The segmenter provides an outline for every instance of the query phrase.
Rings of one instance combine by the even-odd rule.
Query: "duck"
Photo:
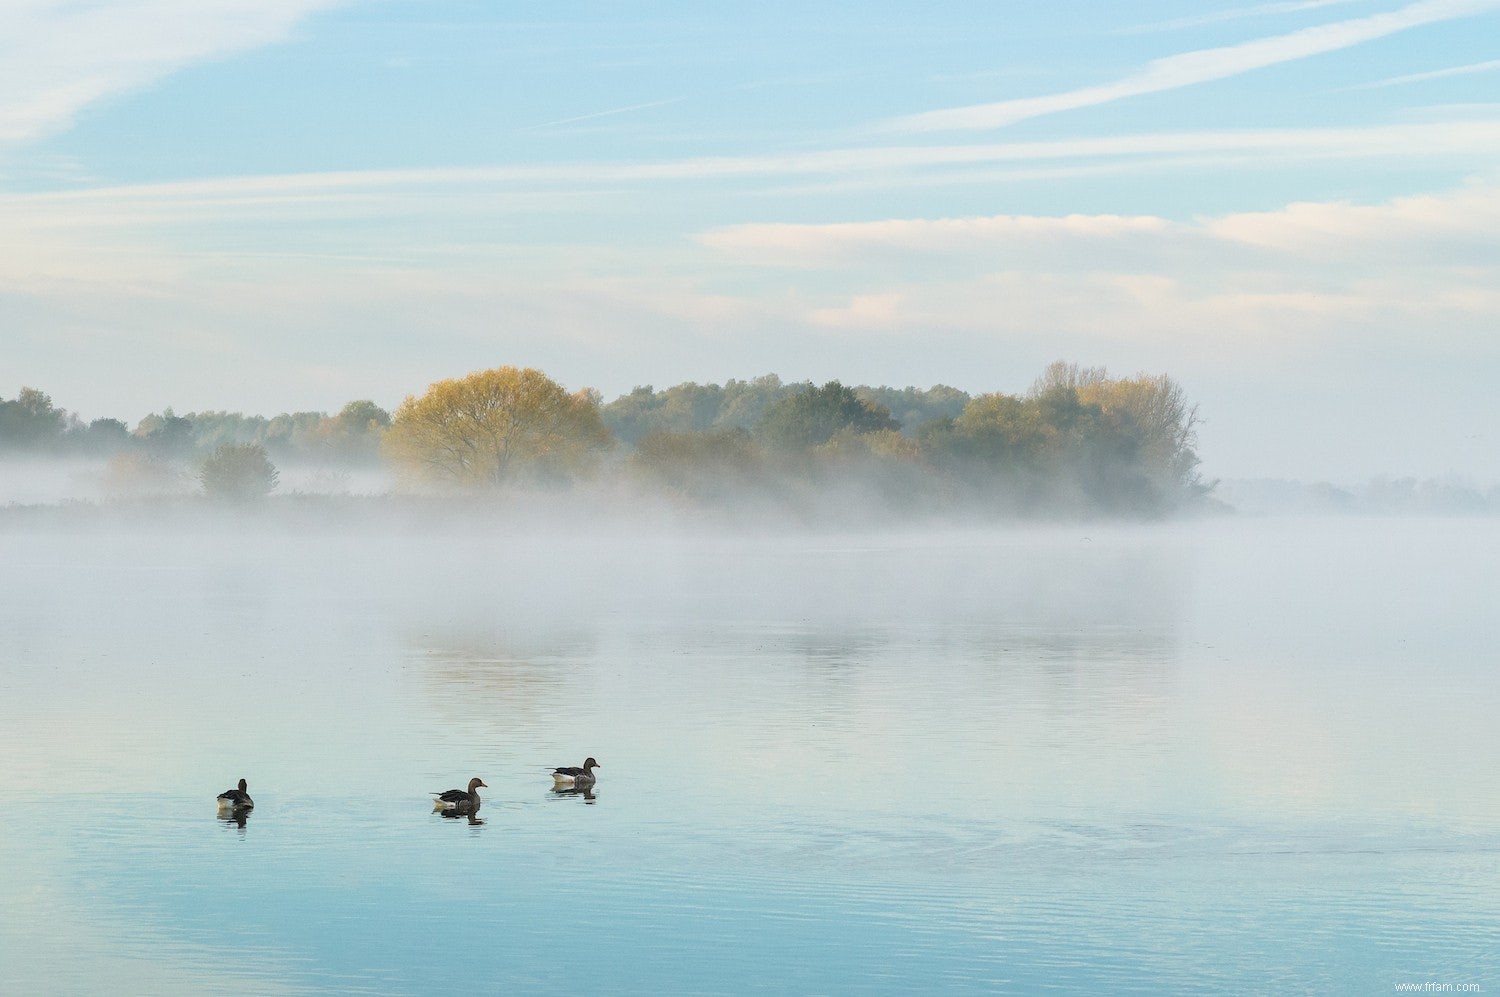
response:
[[[227,790],[216,798],[221,809],[248,810],[254,808],[254,802],[247,792],[247,781],[242,778],[238,780],[237,788]]]
[[[434,811],[452,811],[458,813],[472,813],[480,808],[481,800],[476,788],[482,787],[489,788],[478,776],[469,781],[467,790],[452,789],[435,795]]]
[[[553,771],[554,787],[572,787],[581,789],[592,786],[597,781],[592,769],[602,766],[592,757],[588,757],[582,767],[558,767]]]

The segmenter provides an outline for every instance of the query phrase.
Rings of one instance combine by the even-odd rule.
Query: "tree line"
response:
[[[271,418],[219,411],[176,414],[171,407],[144,417],[133,428],[116,418],[99,418],[86,423],[74,413],[56,406],[46,392],[25,386],[14,399],[0,398],[0,451],[61,455],[108,455],[129,452],[174,459],[202,458],[224,443],[258,444],[277,460],[356,464],[379,460],[380,437],[391,422],[389,412],[369,400],[351,402],[335,415],[319,412],[284,413]]]
[[[291,413],[269,419],[226,412],[152,413],[131,429],[116,419],[84,423],[33,388],[0,403],[0,449],[113,456],[160,468],[193,462],[205,492],[259,496],[275,488],[275,460],[351,466],[382,462],[394,471],[402,490],[470,493],[591,483],[709,505],[745,501],[795,505],[838,496],[872,498],[891,508],[954,509],[974,506],[1003,513],[1163,514],[1199,499],[1208,491],[1197,474],[1196,409],[1165,374],[1114,378],[1101,368],[1055,362],[1023,394],[967,393],[942,384],[926,389],[784,382],[774,375],[720,384],[685,383],[660,390],[646,385],[607,403],[592,389],[570,392],[539,370],[503,366],[436,383],[389,413],[371,401],[352,401],[337,414]]]

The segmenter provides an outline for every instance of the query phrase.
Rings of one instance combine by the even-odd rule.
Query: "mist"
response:
[[[586,396],[562,394],[581,444],[441,478],[369,439],[329,435],[337,417],[305,413],[304,436],[191,443],[182,422],[176,453],[148,434],[109,454],[0,454],[0,795],[9,861],[0,872],[0,964],[21,988],[99,990],[128,975],[141,988],[228,992],[418,990],[465,951],[478,979],[538,990],[724,991],[752,978],[779,992],[990,990],[998,979],[1083,991],[1297,988],[1331,970],[1364,991],[1419,963],[1452,974],[1487,972],[1500,919],[1500,883],[1486,869],[1500,819],[1496,594],[1500,539],[1491,490],[1394,479],[1359,488],[1153,476],[1117,420],[1076,393],[995,396],[908,436],[842,387],[793,386],[782,398],[831,399],[856,423],[797,438],[815,420],[647,427],[631,442],[602,443]],[[431,795],[479,778],[485,800],[463,820],[433,812]],[[554,790],[550,771],[594,757],[599,781],[585,791]],[[255,805],[225,814],[214,799],[242,778]],[[584,926],[592,959],[557,961]],[[632,404],[674,413],[672,394],[649,390]],[[1331,909],[1356,943],[1318,936]],[[318,456],[317,439],[359,442]]]

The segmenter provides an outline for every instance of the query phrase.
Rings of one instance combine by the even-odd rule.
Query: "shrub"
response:
[[[245,501],[263,498],[278,486],[279,475],[262,445],[251,443],[247,444],[225,443],[216,448],[204,462],[199,475],[205,493],[211,497],[234,501]]]

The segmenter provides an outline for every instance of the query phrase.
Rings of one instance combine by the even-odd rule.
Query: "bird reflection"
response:
[[[454,820],[465,819],[468,824],[472,826],[480,826],[486,823],[484,819],[471,812],[463,811],[446,810],[438,812],[441,817],[446,820]]]
[[[581,797],[586,804],[593,804],[596,798],[593,785],[579,787],[554,787],[549,794],[555,797],[570,797],[574,796]]]
[[[226,808],[220,810],[216,819],[225,826],[235,826],[243,832],[253,811],[249,809],[239,808]]]

